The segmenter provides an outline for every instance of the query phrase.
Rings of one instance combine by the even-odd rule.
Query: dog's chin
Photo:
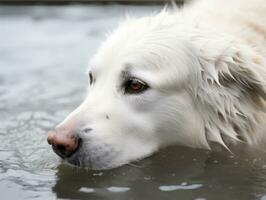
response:
[[[68,158],[62,159],[64,164],[71,165],[69,166],[80,168],[91,170],[107,170],[119,167],[127,163],[117,163],[111,160],[98,159],[96,160],[91,160],[89,156],[88,155],[84,155],[79,152],[77,152]]]
[[[80,160],[74,159],[69,160],[71,159],[65,159],[64,158],[63,163],[72,167],[74,167],[90,170],[107,170],[119,167],[123,165],[124,164],[116,165],[105,165],[94,163],[93,164],[89,163],[85,163],[78,161]]]

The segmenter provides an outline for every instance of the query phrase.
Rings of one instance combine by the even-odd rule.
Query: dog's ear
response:
[[[259,97],[266,100],[266,59],[260,55],[253,49],[249,47],[243,46],[230,46],[226,48],[216,55],[210,54],[206,54],[200,57],[200,62],[201,70],[200,74],[202,82],[204,86],[214,87],[222,89],[235,90],[241,93],[236,94],[240,97],[241,94],[246,96],[242,97],[248,97],[245,95],[250,95],[249,98],[255,98]]]
[[[207,50],[200,49],[201,56],[199,60],[201,69],[198,74],[198,79],[197,98],[205,111],[208,110],[208,114],[205,118],[206,129],[207,133],[206,134],[209,140],[217,142],[226,146],[224,143],[224,134],[235,140],[241,140],[250,143],[254,143],[254,138],[256,138],[252,133],[257,126],[260,114],[258,113],[265,113],[266,87],[266,60],[255,50],[250,47],[231,44],[227,44],[227,46],[222,48],[211,48]]]

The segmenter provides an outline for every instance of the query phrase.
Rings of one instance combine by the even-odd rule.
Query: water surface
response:
[[[18,7],[0,6],[0,153],[0,199],[6,200],[41,199],[79,199],[146,200],[191,199],[195,200],[212,199],[262,199],[266,200],[266,162],[265,155],[262,151],[252,152],[246,149],[234,155],[222,152],[211,153],[211,152],[180,147],[170,147],[140,162],[127,165],[113,170],[103,171],[91,171],[75,168],[62,164],[46,142],[46,133],[59,122],[79,104],[85,96],[87,80],[85,74],[87,62],[105,36],[106,31],[113,29],[124,16],[126,12],[140,15],[160,10],[159,6],[77,6],[23,6]]]

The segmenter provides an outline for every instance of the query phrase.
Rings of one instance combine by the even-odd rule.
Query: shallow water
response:
[[[233,155],[228,153],[220,152],[212,153],[205,151],[179,147],[173,147],[166,149],[143,161],[108,171],[91,171],[75,168],[62,164],[46,143],[46,133],[59,122],[81,102],[86,92],[86,86],[87,82],[85,73],[87,61],[94,52],[107,31],[111,29],[122,19],[126,12],[137,14],[149,13],[160,9],[160,7],[114,6],[30,6],[16,7],[0,6],[0,152],[0,199],[6,200],[21,199],[86,199],[145,200],[192,199],[196,200],[211,199],[261,199],[266,200],[266,155],[261,151],[252,152],[246,149]]]

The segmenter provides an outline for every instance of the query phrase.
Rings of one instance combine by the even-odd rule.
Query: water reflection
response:
[[[192,149],[180,147],[171,147],[153,156],[133,165],[129,165],[112,170],[104,171],[89,171],[82,169],[73,168],[66,165],[62,165],[58,168],[57,175],[57,181],[53,189],[58,198],[75,199],[75,198],[82,199],[134,199],[138,200],[145,199],[165,199],[241,199],[259,199],[266,191],[266,174],[263,166],[264,160],[258,157],[254,160],[254,155],[248,155],[236,157],[228,153],[222,152],[211,153],[206,151]],[[116,188],[111,191],[110,188]]]
[[[208,153],[204,151],[197,151],[185,148],[178,148],[170,148],[140,162],[124,166],[117,169],[104,171],[90,171],[79,169],[74,169],[65,165],[61,165],[58,169],[57,176],[57,182],[53,189],[59,198],[73,198],[77,197],[85,199],[163,199],[174,196],[162,192],[158,189],[162,185],[172,185],[186,182],[190,184],[198,183],[198,181],[192,179],[203,173],[204,169],[204,161],[208,158]],[[84,188],[88,188],[93,189],[93,192],[84,192]]]

